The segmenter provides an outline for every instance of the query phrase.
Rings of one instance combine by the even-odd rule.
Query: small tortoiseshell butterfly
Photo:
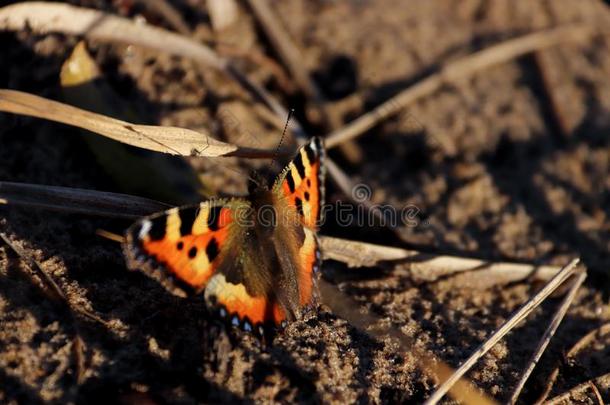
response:
[[[141,219],[127,230],[123,248],[129,269],[142,271],[159,282],[172,293],[182,296],[203,292],[207,307],[233,326],[262,335],[268,326],[283,326],[286,321],[294,320],[304,308],[315,305],[317,298],[317,281],[321,260],[316,234],[324,200],[324,147],[321,139],[316,137],[299,149],[297,155],[278,177],[271,189],[258,175],[250,180],[248,198],[216,199],[203,202],[198,205],[176,208]]]

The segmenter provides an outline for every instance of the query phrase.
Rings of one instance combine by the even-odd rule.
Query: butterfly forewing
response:
[[[280,198],[285,200],[299,215],[304,226],[317,230],[321,217],[325,194],[324,182],[325,176],[324,158],[325,152],[321,138],[316,137],[300,148],[296,156],[278,177],[273,187],[273,191]]]
[[[208,281],[229,250],[238,248],[238,244],[252,224],[247,221],[248,213],[252,209],[248,201],[242,199],[214,200],[203,202],[198,205],[173,209],[142,219],[127,230],[124,251],[129,269],[142,271],[158,281],[174,294],[182,296],[199,292],[204,289]]]

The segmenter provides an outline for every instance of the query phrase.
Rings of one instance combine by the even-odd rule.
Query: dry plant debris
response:
[[[411,230],[390,228],[389,237],[384,235],[382,243],[374,244],[321,235],[325,258],[328,259],[327,271],[335,283],[324,281],[321,286],[333,314],[325,312],[290,327],[285,336],[278,339],[278,345],[266,352],[247,340],[238,342],[231,341],[206,320],[202,321],[206,331],[203,336],[192,328],[194,318],[185,308],[198,313],[197,303],[171,303],[164,298],[157,305],[139,291],[124,309],[111,306],[110,312],[98,311],[116,323],[104,323],[109,339],[119,335],[126,349],[121,355],[126,357],[143,355],[137,345],[147,347],[150,358],[145,358],[161,376],[171,382],[157,390],[151,388],[150,375],[140,376],[127,366],[124,377],[118,377],[102,368],[116,353],[86,332],[76,334],[71,343],[75,356],[77,394],[58,385],[44,393],[46,399],[93,398],[98,392],[90,377],[93,368],[103,375],[102,389],[109,380],[125,389],[122,400],[165,401],[180,397],[198,401],[233,400],[249,397],[259,400],[272,398],[278,401],[302,401],[351,402],[362,399],[369,388],[372,400],[381,401],[415,400],[419,402],[436,403],[449,391],[452,397],[468,403],[493,403],[492,397],[513,402],[519,397],[530,398],[536,395],[536,389],[527,386],[526,382],[531,374],[538,379],[549,371],[549,358],[557,358],[557,349],[552,338],[559,335],[557,346],[565,345],[566,337],[560,326],[561,320],[566,319],[564,328],[574,328],[577,323],[569,317],[578,316],[588,317],[588,330],[576,330],[580,337],[585,333],[585,338],[572,349],[567,357],[573,357],[590,342],[601,342],[605,333],[603,327],[591,333],[591,322],[609,318],[602,309],[593,316],[587,311],[592,305],[608,304],[588,286],[582,287],[586,274],[582,268],[575,268],[576,260],[562,268],[557,266],[532,264],[533,260],[522,260],[515,264],[487,248],[490,244],[481,242],[482,252],[475,252],[477,257],[494,257],[498,260],[484,260],[452,254],[435,254],[404,246],[404,231]],[[300,62],[311,59],[312,38],[318,38],[314,27],[309,41],[300,40],[292,42],[288,36],[295,37],[320,23],[307,23],[305,17],[315,5],[304,6],[300,1],[288,2],[280,5],[272,12],[271,1],[248,1],[250,8],[239,5],[228,12],[208,9],[216,35],[229,36],[232,29],[248,27],[248,18],[255,18],[271,42],[271,46],[297,85],[304,100],[300,108],[302,122],[295,120],[291,123],[292,135],[300,141],[307,138],[304,128],[321,124],[307,112],[307,105],[311,103],[324,116],[323,131],[330,132],[327,138],[329,148],[341,145],[345,160],[329,160],[328,169],[337,188],[334,199],[348,200],[365,207],[379,220],[384,219],[378,213],[372,200],[362,200],[353,194],[360,172],[352,166],[356,163],[369,168],[376,162],[369,162],[362,156],[373,156],[388,145],[399,146],[394,152],[400,157],[404,148],[401,143],[391,138],[392,118],[406,107],[418,106],[424,98],[431,99],[436,95],[442,100],[443,92],[468,93],[470,86],[476,87],[476,75],[483,71],[493,72],[498,66],[534,52],[537,72],[541,77],[540,83],[551,102],[550,113],[564,139],[576,140],[571,135],[581,129],[572,121],[568,122],[565,117],[572,112],[566,110],[552,88],[554,82],[547,79],[554,74],[552,67],[541,53],[543,49],[553,47],[560,48],[569,43],[574,50],[587,49],[588,63],[603,65],[605,61],[590,48],[606,46],[607,38],[604,21],[608,13],[603,6],[593,1],[585,3],[595,18],[557,18],[562,13],[552,6],[546,5],[554,25],[534,24],[535,28],[526,30],[530,34],[501,36],[507,40],[493,41],[491,46],[449,62],[442,61],[439,68],[427,69],[419,65],[421,71],[434,72],[418,80],[407,80],[408,86],[399,84],[393,87],[393,96],[383,98],[377,107],[369,108],[364,101],[347,102],[340,108],[327,101],[324,96],[324,90],[310,75],[313,66]],[[221,89],[226,80],[246,92],[253,113],[278,129],[287,114],[277,90],[262,84],[243,63],[221,57],[215,50],[192,38],[197,35],[203,35],[208,43],[215,43],[202,27],[209,23],[198,24],[199,31],[188,26],[194,21],[183,17],[184,9],[191,6],[181,5],[176,8],[162,0],[153,2],[148,7],[179,34],[106,12],[56,3],[31,2],[12,5],[0,9],[0,28],[17,32],[24,38],[33,32],[44,36],[53,31],[101,42],[101,50],[109,43],[135,44],[157,52],[177,55],[189,62],[197,62],[225,74],[211,82]],[[220,162],[237,157],[252,158],[267,158],[274,155],[272,150],[245,148],[237,144],[217,140],[200,129],[196,131],[179,126],[142,126],[86,111],[28,93],[9,89],[0,91],[0,110],[17,114],[28,115],[77,126],[134,146],[161,152],[185,156],[214,157]],[[115,193],[101,193],[81,188],[48,186],[42,185],[39,177],[27,177],[18,178],[27,182],[0,181],[0,203],[9,214],[6,218],[0,217],[0,225],[11,231],[3,233],[3,240],[27,263],[37,263],[23,250],[20,254],[6,235],[11,234],[13,239],[33,239],[19,228],[21,223],[28,224],[21,216],[24,208],[12,209],[19,206],[58,210],[68,213],[94,215],[109,218],[132,218],[165,207],[163,203]],[[446,220],[464,232],[470,232],[506,207],[507,196],[498,197],[496,187],[506,192],[507,188],[495,177],[493,161],[502,157],[494,156],[490,164],[475,154],[476,164],[467,158],[456,167],[441,152],[441,161],[436,154],[428,163],[433,169],[451,178],[454,184],[427,182],[428,188],[422,192],[427,200],[439,207],[467,202],[471,213],[466,215],[453,207],[445,220],[435,215],[426,232],[434,234],[434,225]],[[570,189],[571,182],[551,166],[545,165],[542,179],[536,183],[553,189],[550,211],[554,213],[562,211],[561,202],[566,190],[575,197],[575,205],[583,204],[583,215],[593,209],[592,221],[584,217],[575,219],[577,230],[597,228],[597,221],[605,223],[604,212],[586,206],[594,189]],[[602,368],[596,369],[588,380],[568,388],[553,388],[562,367],[557,367],[551,373],[547,388],[540,398],[541,402],[555,389],[553,404],[586,395],[600,403],[608,399],[607,379]],[[569,289],[544,331],[540,331],[536,337],[537,347],[531,347],[526,356],[518,352],[511,341],[520,341],[519,331],[509,336],[503,346],[499,342],[511,329],[534,328],[542,311],[536,308],[554,291],[562,285]],[[104,295],[122,297],[120,290],[110,286],[101,286],[98,280],[81,288],[78,284],[89,276],[79,279],[66,272],[70,265],[64,266],[58,265],[54,271],[70,289],[66,294],[88,303],[101,302],[104,308]],[[219,53],[244,56],[259,74],[262,70],[275,71],[275,76],[281,77],[283,73],[270,56],[260,57],[260,48],[246,52],[218,42]],[[502,8],[496,5],[481,6],[478,11],[463,4],[456,8],[456,15],[466,21],[473,16],[488,18],[488,10],[496,10],[493,19],[502,20]],[[302,7],[295,15],[298,23],[293,26],[276,20],[284,17],[282,13],[298,4]],[[380,134],[371,140],[358,140],[351,150],[345,145],[374,127],[379,128]],[[563,263],[571,255],[565,252],[569,250],[556,247],[550,257],[552,263]],[[484,193],[489,209],[481,213],[476,220],[468,220],[468,215],[475,217],[479,195]],[[352,6],[331,6],[320,19],[341,15]],[[175,339],[181,339],[180,344],[198,348],[196,355],[181,356]],[[355,120],[346,119],[336,111],[348,111],[355,107],[364,109]],[[139,317],[137,309],[151,307],[153,311],[142,323],[133,322],[134,317]],[[453,143],[446,154],[459,161],[458,147],[468,148],[468,144],[460,145]],[[184,331],[179,338],[172,329],[169,338],[156,332],[165,330],[165,324]],[[13,381],[13,375],[1,370],[0,379],[6,374],[10,376],[10,390],[21,392],[19,381]],[[376,202],[389,197],[396,201],[387,188],[381,187]],[[362,236],[369,241],[383,234],[371,228]],[[528,282],[535,288],[535,282],[547,282],[536,294],[527,290]],[[600,79],[588,72],[580,83],[597,83]],[[542,249],[542,254],[526,256],[537,261],[551,253],[551,249]],[[582,175],[582,171],[604,171],[584,165],[585,169],[571,168],[571,172]],[[364,8],[354,15],[360,17],[379,12]],[[483,193],[479,192],[491,177],[496,182]],[[4,256],[0,254],[0,263],[5,273],[9,269]],[[562,152],[571,147],[560,144],[541,148],[556,148]],[[98,230],[98,234],[118,240],[110,231]],[[506,365],[513,357],[524,365],[511,367]],[[465,373],[480,359],[480,365],[465,379]],[[208,388],[205,395],[193,387],[202,383]],[[43,256],[46,249],[53,249],[53,241],[42,243]],[[484,311],[472,312],[473,303],[483,304]],[[463,191],[457,200],[451,199],[454,188]],[[504,224],[519,218],[519,210],[516,215],[502,220]],[[390,354],[396,347],[400,347],[398,358],[391,358]],[[177,371],[182,380],[177,382],[169,377]],[[536,321],[521,323],[528,315],[536,317]],[[58,139],[59,148],[66,147],[70,142]],[[84,259],[71,259],[78,269]],[[0,399],[13,393],[0,389]],[[456,315],[456,308],[464,307],[463,316]],[[590,263],[591,254],[584,252],[585,262]],[[517,224],[511,228],[515,235],[520,235]],[[36,247],[36,243],[24,241],[24,246]],[[0,165],[0,176],[6,176],[7,171]],[[431,48],[432,55],[442,60],[439,53]],[[365,97],[365,93],[355,93],[352,98]],[[498,367],[490,358],[503,360]],[[69,256],[70,248],[68,244],[65,252],[59,254]],[[226,100],[221,97],[213,102],[223,104]],[[257,374],[264,376],[264,382],[257,381]],[[294,389],[305,383],[305,387],[301,392]],[[117,231],[113,222],[108,222],[110,229]],[[481,388],[485,394],[473,388],[473,383]],[[129,15],[132,5],[123,6]],[[484,232],[478,239],[483,242],[487,236]],[[85,359],[84,351],[95,354]],[[356,381],[355,386],[348,385],[345,381]],[[475,345],[481,346],[468,357]],[[91,219],[78,219],[87,225]],[[341,229],[335,227],[334,232],[341,235]],[[4,308],[6,301],[0,301],[0,309]],[[591,108],[592,117],[596,117],[596,110]],[[602,148],[608,148],[604,141],[600,141]],[[596,247],[604,242],[595,239]],[[232,52],[221,52],[223,46]],[[512,138],[507,141],[511,145],[516,142]],[[500,311],[493,317],[489,314],[494,311]],[[258,42],[252,27],[254,42]],[[403,120],[402,116],[394,118],[399,122]],[[502,326],[498,321],[508,319]],[[457,332],[452,331],[450,319]],[[357,310],[360,306],[366,307],[361,312]],[[436,232],[436,240],[443,240]],[[62,221],[62,216],[51,224]],[[420,133],[426,127],[420,124]],[[594,261],[594,270],[600,271]],[[180,306],[180,315],[174,310]],[[126,316],[115,317],[116,312]],[[593,143],[584,148],[598,146]],[[506,146],[499,144],[498,151]],[[476,17],[471,22],[477,26]],[[601,120],[594,125],[604,125]],[[444,315],[434,315],[435,310]],[[474,256],[471,248],[468,256]],[[417,374],[417,368],[425,375]],[[562,370],[569,376],[570,370]],[[225,15],[210,15],[218,12]],[[89,235],[94,233],[89,226]],[[247,15],[251,10],[255,16]],[[415,35],[426,35],[423,31]],[[38,148],[46,145],[34,144]],[[345,267],[361,268],[351,270]],[[375,274],[371,279],[371,269]],[[419,6],[413,6],[416,12]],[[456,370],[451,369],[461,364]]]

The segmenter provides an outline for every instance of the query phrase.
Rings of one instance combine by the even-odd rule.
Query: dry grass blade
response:
[[[86,368],[84,352],[84,343],[81,337],[77,334],[73,339],[72,346],[72,350],[75,361],[76,375],[77,384],[82,384],[85,379],[85,374]]]
[[[521,377],[509,401],[510,404],[515,404],[524,386],[551,340],[573,301],[579,288],[586,278],[586,273],[582,272],[574,281],[569,291],[566,295],[540,341],[532,356],[528,362],[528,365],[522,373]]]
[[[402,268],[407,268],[412,279],[418,282],[430,282],[445,277],[468,272],[469,277],[455,284],[477,288],[482,288],[481,283],[477,283],[475,279],[480,278],[480,271],[485,271],[485,283],[494,285],[522,280],[529,277],[541,280],[548,280],[557,274],[562,268],[555,266],[537,266],[529,264],[501,262],[491,262],[478,259],[423,253],[417,251],[379,245],[326,236],[320,236],[321,247],[325,259],[340,261],[351,267],[371,267],[384,264],[384,263],[398,265]]]
[[[169,208],[170,206],[153,200],[121,194],[82,189],[9,182],[0,182],[0,204],[17,205],[26,206],[92,215],[123,218],[136,218]]]
[[[128,19],[112,15],[96,10],[72,6],[67,4],[48,2],[23,2],[0,8],[0,29],[18,31],[27,29],[42,34],[53,32],[61,32],[67,34],[83,36],[87,38],[110,42],[126,43],[141,46],[190,58],[220,70],[226,70],[227,62],[205,46],[187,37],[162,29],[146,25],[138,24]]]
[[[346,320],[353,326],[378,339],[384,339],[388,338],[394,343],[398,345],[403,353],[408,353],[416,358],[422,370],[432,377],[443,381],[453,373],[452,368],[432,355],[416,348],[412,339],[403,334],[399,330],[389,327],[384,327],[380,329],[374,329],[370,326],[378,324],[378,319],[370,313],[363,310],[358,310],[359,305],[340,291],[337,287],[323,280],[320,280],[320,290],[324,303],[330,307],[334,313]],[[468,380],[459,377],[456,384],[450,391],[451,396],[462,403],[469,404],[495,404],[493,400],[479,390]]]
[[[591,344],[595,339],[602,335],[610,333],[610,323],[606,323],[585,335],[576,343],[572,347],[564,356],[568,359],[573,357],[584,348]],[[560,368],[556,367],[551,373],[544,391],[540,397],[535,403],[540,405],[544,402],[551,391],[559,373]]]
[[[575,399],[571,398],[576,394],[582,393],[588,389],[590,389],[593,393],[593,395],[599,404],[605,404],[597,386],[595,382],[602,380],[606,381],[610,381],[610,373],[603,375],[587,381],[572,388],[566,392],[558,395],[550,400],[545,402],[546,405],[552,405],[567,404],[576,403]],[[580,403],[586,403],[584,402],[577,402]]]
[[[404,90],[394,97],[340,129],[330,134],[326,140],[327,147],[332,148],[348,140],[359,136],[376,125],[381,121],[396,113],[411,103],[438,90],[441,86],[459,81],[491,66],[503,63],[534,51],[567,42],[581,41],[591,36],[595,31],[594,27],[587,25],[567,25],[522,36],[499,44],[475,53],[460,60],[448,64],[438,72],[431,75],[423,80]]]
[[[570,277],[575,273],[575,266],[579,263],[579,259],[574,259],[567,265],[536,294],[516,312],[497,330],[482,344],[478,347],[470,357],[456,370],[454,374],[442,383],[433,394],[425,403],[426,405],[436,404],[467,371],[484,355],[501,339],[520,322],[524,319],[552,293]]]
[[[235,23],[238,17],[238,7],[235,0],[207,0],[207,10],[214,30],[220,31]]]
[[[0,89],[0,111],[32,116],[59,122],[88,130],[126,144],[154,151],[177,155],[217,157],[236,152],[238,148],[234,145],[221,142],[205,134],[187,129],[174,127],[165,127],[134,124],[81,109],[24,92],[4,89]]]

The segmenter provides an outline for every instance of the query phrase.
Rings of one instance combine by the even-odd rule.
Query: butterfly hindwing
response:
[[[317,237],[315,233],[310,229],[304,227],[305,237],[303,244],[299,250],[298,256],[299,272],[298,276],[299,294],[299,302],[302,307],[307,306],[314,305],[317,298],[317,287],[316,282],[318,278],[321,264],[321,254]]]
[[[325,176],[324,158],[325,154],[324,146],[321,138],[314,137],[306,144],[300,148],[296,156],[278,177],[273,187],[273,192],[287,201],[288,205],[298,212],[304,226],[317,230],[321,217],[325,194],[324,182]]]
[[[128,229],[124,249],[129,269],[140,270],[158,281],[172,293],[181,296],[199,292],[204,289],[208,281],[223,260],[227,250],[240,248],[236,243],[246,231],[248,227],[236,219],[246,217],[241,211],[251,209],[249,202],[241,199],[232,200],[214,200],[203,202],[195,206],[176,208],[144,218]]]

